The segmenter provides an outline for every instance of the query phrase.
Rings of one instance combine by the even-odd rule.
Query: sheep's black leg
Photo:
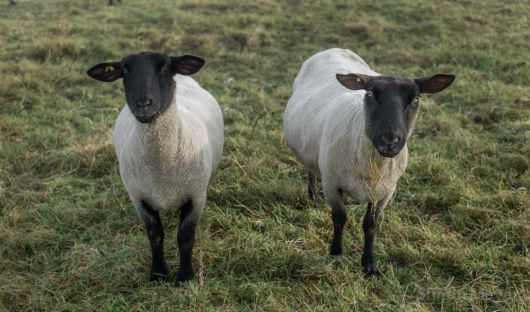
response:
[[[308,174],[308,194],[310,199],[315,203],[317,202],[317,191],[316,184],[317,180],[315,175],[309,171]]]
[[[376,215],[373,209],[372,203],[368,203],[367,210],[363,222],[363,228],[365,239],[364,243],[364,247],[361,264],[362,264],[363,270],[366,275],[370,275],[378,273],[375,261],[375,257],[373,247],[376,229]]]
[[[190,201],[181,207],[180,218],[180,224],[177,236],[180,258],[180,266],[177,275],[176,282],[178,283],[192,279],[194,276],[192,265],[192,252],[195,236],[195,231],[197,220],[197,215],[193,213],[193,206],[191,201]]]
[[[340,191],[336,200],[331,201],[332,214],[332,218],[334,229],[333,238],[330,247],[330,255],[343,255],[343,241],[342,241],[344,225],[345,225],[347,218],[347,214],[342,199],[342,195]]]
[[[148,238],[150,243],[152,254],[152,261],[150,273],[150,281],[159,280],[165,280],[169,272],[164,257],[163,243],[164,239],[164,235],[163,226],[160,219],[159,212],[154,210],[148,206],[145,202],[141,202],[141,208],[140,215],[145,224]]]

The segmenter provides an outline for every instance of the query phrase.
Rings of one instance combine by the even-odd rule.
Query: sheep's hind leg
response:
[[[180,258],[180,266],[177,273],[176,282],[178,286],[182,282],[193,279],[194,275],[192,265],[192,253],[195,237],[195,231],[198,217],[201,209],[193,204],[191,200],[181,207],[180,218],[180,224],[177,236]]]
[[[347,220],[347,213],[343,203],[342,192],[339,190],[335,190],[332,192],[326,192],[326,198],[331,206],[332,212],[332,219],[334,228],[333,237],[332,241],[330,245],[330,255],[343,255],[343,232],[344,226]]]
[[[160,219],[159,212],[152,209],[146,203],[142,201],[140,205],[140,215],[146,227],[147,235],[150,243],[152,254],[152,260],[150,272],[150,281],[156,281],[165,280],[169,272],[167,265],[164,259],[163,243],[164,239],[164,233],[163,226]]]
[[[316,186],[317,180],[317,179],[315,175],[312,172],[308,171],[308,192],[309,198],[314,202],[312,203],[316,204],[318,196],[317,185]]]

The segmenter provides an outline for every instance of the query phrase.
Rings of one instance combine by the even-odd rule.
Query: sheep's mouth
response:
[[[143,116],[135,115],[135,117],[137,120],[139,122],[144,124],[151,123],[157,119],[160,115],[160,112],[156,112],[155,114],[149,116],[141,115]]]
[[[384,147],[378,147],[377,150],[380,155],[386,158],[393,158],[399,154],[400,150],[394,150],[388,149]]]

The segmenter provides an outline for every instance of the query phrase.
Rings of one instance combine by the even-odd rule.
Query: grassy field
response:
[[[253,310],[266,311],[530,311],[530,111],[529,28],[530,4],[526,1],[469,0],[421,2],[405,0],[384,4],[370,4],[366,1],[213,1],[125,0],[122,5],[108,7],[105,0],[20,0],[14,8],[0,2],[0,311],[132,311],[156,310],[233,311]],[[350,205],[345,237],[346,256],[334,259],[327,255],[332,226],[329,209],[323,200],[314,208],[307,201],[305,173],[285,144],[282,132],[282,111],[291,92],[292,81],[303,61],[314,53],[332,47],[352,48],[379,72],[415,77],[441,72],[454,73],[458,80],[444,93],[423,98],[415,132],[409,143],[410,165],[399,183],[397,198],[386,209],[375,244],[382,275],[367,279],[361,273],[359,248],[362,244],[361,220],[365,207]],[[143,50],[155,50],[170,54],[197,54],[208,62],[195,78],[218,99],[224,111],[226,143],[221,165],[210,186],[207,207],[198,228],[193,262],[199,278],[183,287],[147,282],[150,252],[143,227],[121,183],[111,140],[112,125],[125,101],[120,83],[102,84],[89,79],[84,72],[93,64]],[[165,212],[167,261],[174,273],[178,262],[176,243],[177,212]]]

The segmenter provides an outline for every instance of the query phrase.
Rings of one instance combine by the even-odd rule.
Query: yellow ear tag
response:
[[[359,82],[362,80],[359,78],[357,78],[356,81]]]
[[[105,67],[105,73],[114,71],[114,67],[110,65],[109,65]]]

